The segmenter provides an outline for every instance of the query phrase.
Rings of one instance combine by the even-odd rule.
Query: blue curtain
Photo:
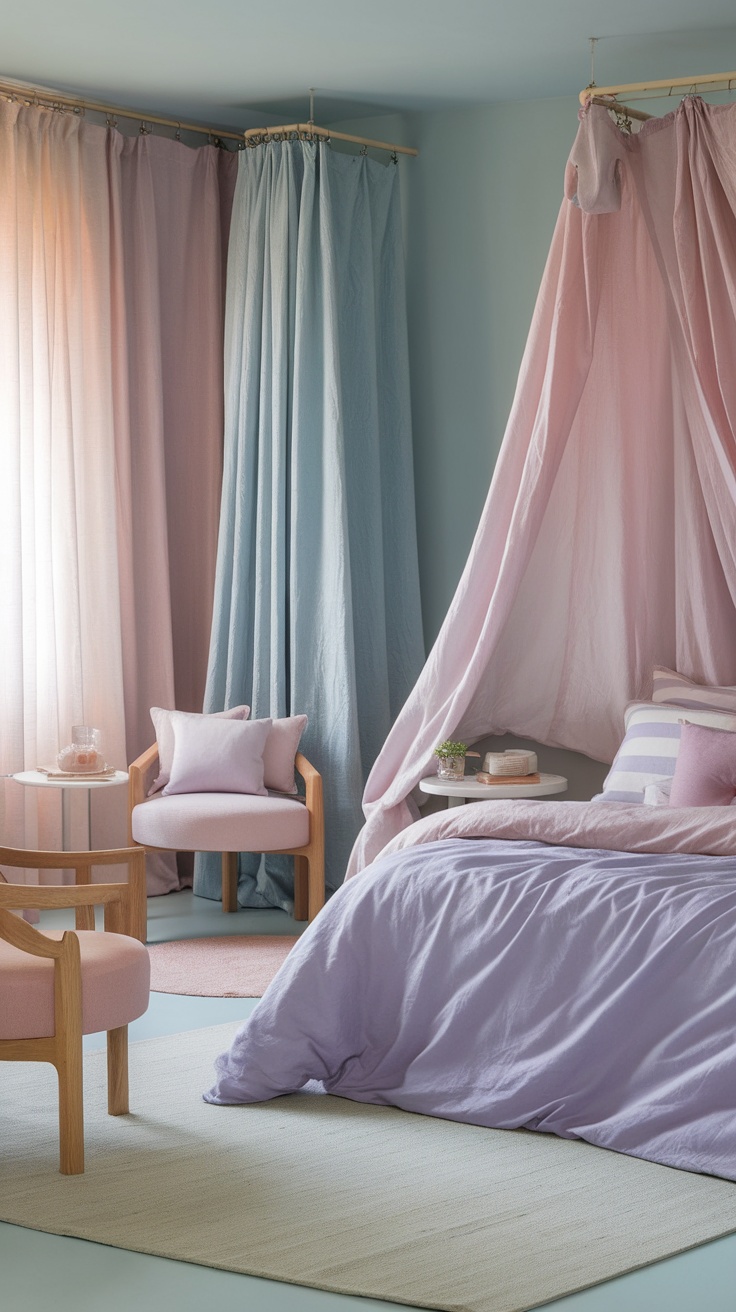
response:
[[[413,484],[403,255],[398,168],[359,156],[338,155],[327,144],[274,142],[241,152],[229,244],[225,340],[225,459],[214,611],[205,707],[209,712],[247,701],[254,717],[307,713],[309,722],[301,747],[324,776],[328,887],[341,883],[353,840],[362,824],[361,797],[368,772],[423,663]],[[240,856],[239,904],[291,908],[293,892],[290,858]],[[196,860],[195,893],[220,898],[219,858],[202,854]]]

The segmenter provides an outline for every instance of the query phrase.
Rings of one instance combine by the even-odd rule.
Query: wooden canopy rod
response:
[[[31,84],[0,80],[0,95],[43,108],[66,110],[79,114],[89,111],[104,114],[110,118],[122,117],[140,122],[144,129],[148,123],[172,127],[178,130],[206,135],[214,139],[231,139],[242,143],[244,133],[199,125],[152,114],[146,111],[133,110],[59,92]]]
[[[614,112],[639,121],[648,121],[654,116],[625,104],[624,104],[609,96],[600,95],[589,88],[585,102],[600,105]]]
[[[247,147],[262,144],[264,140],[274,137],[278,139],[281,135],[298,134],[302,136],[317,136],[326,139],[341,140],[397,154],[403,154],[416,157],[419,153],[418,149],[383,142],[333,130],[310,123],[299,123],[290,125],[248,129],[243,133]]]
[[[643,99],[654,97],[671,96],[677,91],[695,91],[699,88],[706,88],[711,91],[736,89],[736,72],[720,74],[712,74],[700,76],[624,84],[613,86],[584,88],[579,94],[580,103],[584,104],[592,97],[615,97],[622,95],[628,98]]]
[[[79,115],[87,111],[103,114],[110,118],[122,117],[139,122],[144,130],[147,124],[173,127],[179,132],[184,131],[206,135],[214,141],[227,139],[250,145],[258,144],[253,138],[263,139],[281,134],[297,133],[347,141],[393,153],[418,156],[418,150],[400,145],[395,145],[319,127],[311,123],[248,129],[240,132],[195,124],[162,116],[71,95],[33,84],[0,79],[0,96],[21,100],[28,104],[50,109],[69,110]]]

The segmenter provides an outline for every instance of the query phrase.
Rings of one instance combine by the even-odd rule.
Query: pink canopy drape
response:
[[[446,737],[472,740],[508,731],[610,762],[622,735],[622,712],[629,699],[650,695],[653,665],[668,665],[706,682],[736,683],[736,201],[736,105],[715,108],[688,96],[674,114],[648,122],[636,136],[624,135],[600,106],[584,110],[567,171],[566,191],[552,243],[501,453],[470,556],[437,642],[371,773],[364,796],[366,823],[352,854],[350,871],[359,869],[417,815],[411,795],[419,779],[432,770],[433,746]]]

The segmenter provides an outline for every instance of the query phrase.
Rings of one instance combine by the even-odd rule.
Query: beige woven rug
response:
[[[736,1229],[736,1185],[627,1158],[585,1144],[527,1132],[492,1131],[323,1096],[297,1095],[252,1107],[218,1108],[202,1103],[199,1092],[210,1083],[212,1058],[228,1043],[234,1024],[137,1043],[131,1046],[132,1115],[114,1120],[104,1113],[104,1054],[93,1054],[86,1063],[87,1173],[80,1178],[57,1175],[54,1077],[50,1067],[0,1063],[0,1219],[33,1228],[274,1279],[423,1306],[477,1312],[518,1312]]]

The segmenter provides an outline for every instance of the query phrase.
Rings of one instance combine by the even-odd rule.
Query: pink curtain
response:
[[[127,139],[116,133],[111,138],[119,190],[119,310],[116,360],[119,404],[117,408],[118,522],[126,739],[129,762],[153,742],[150,706],[200,711],[203,705],[213,599],[222,470],[224,277],[229,221],[237,169],[237,155],[209,146],[196,149],[149,134]],[[192,879],[192,855],[148,854],[147,879],[149,894],[164,893]]]
[[[152,705],[200,711],[203,703],[212,609],[222,468],[224,270],[227,228],[237,168],[237,156],[210,146],[195,149],[151,135],[131,139],[115,134],[112,143],[119,169],[121,304],[117,357],[121,422],[117,434],[122,623],[128,760],[132,760],[154,740],[149,710]]]
[[[0,567],[4,612],[0,635],[0,766],[5,774],[51,762],[76,721],[100,726],[107,760],[121,769],[153,740],[150,705],[201,709],[205,685],[215,566],[222,458],[224,255],[238,156],[146,135],[130,138],[70,115],[4,102],[0,106],[0,492],[4,539]],[[59,797],[7,783],[4,840],[22,846],[60,846]],[[97,791],[93,804],[93,846],[126,842],[125,790]],[[149,892],[164,892],[180,884],[174,857],[155,857],[149,865]],[[82,847],[86,839],[86,818],[78,807],[73,840]]]
[[[419,779],[431,771],[433,746],[447,736],[466,740],[509,732],[611,761],[622,734],[622,711],[629,700],[651,694],[652,667],[660,662],[707,682],[736,683],[736,170],[736,106],[714,108],[688,97],[674,114],[648,123],[636,137],[622,134],[602,107],[584,111],[567,170],[566,187],[503,445],[470,557],[437,642],[371,773],[364,797],[365,825],[352,854],[350,870],[359,869],[417,815],[411,795]]]

